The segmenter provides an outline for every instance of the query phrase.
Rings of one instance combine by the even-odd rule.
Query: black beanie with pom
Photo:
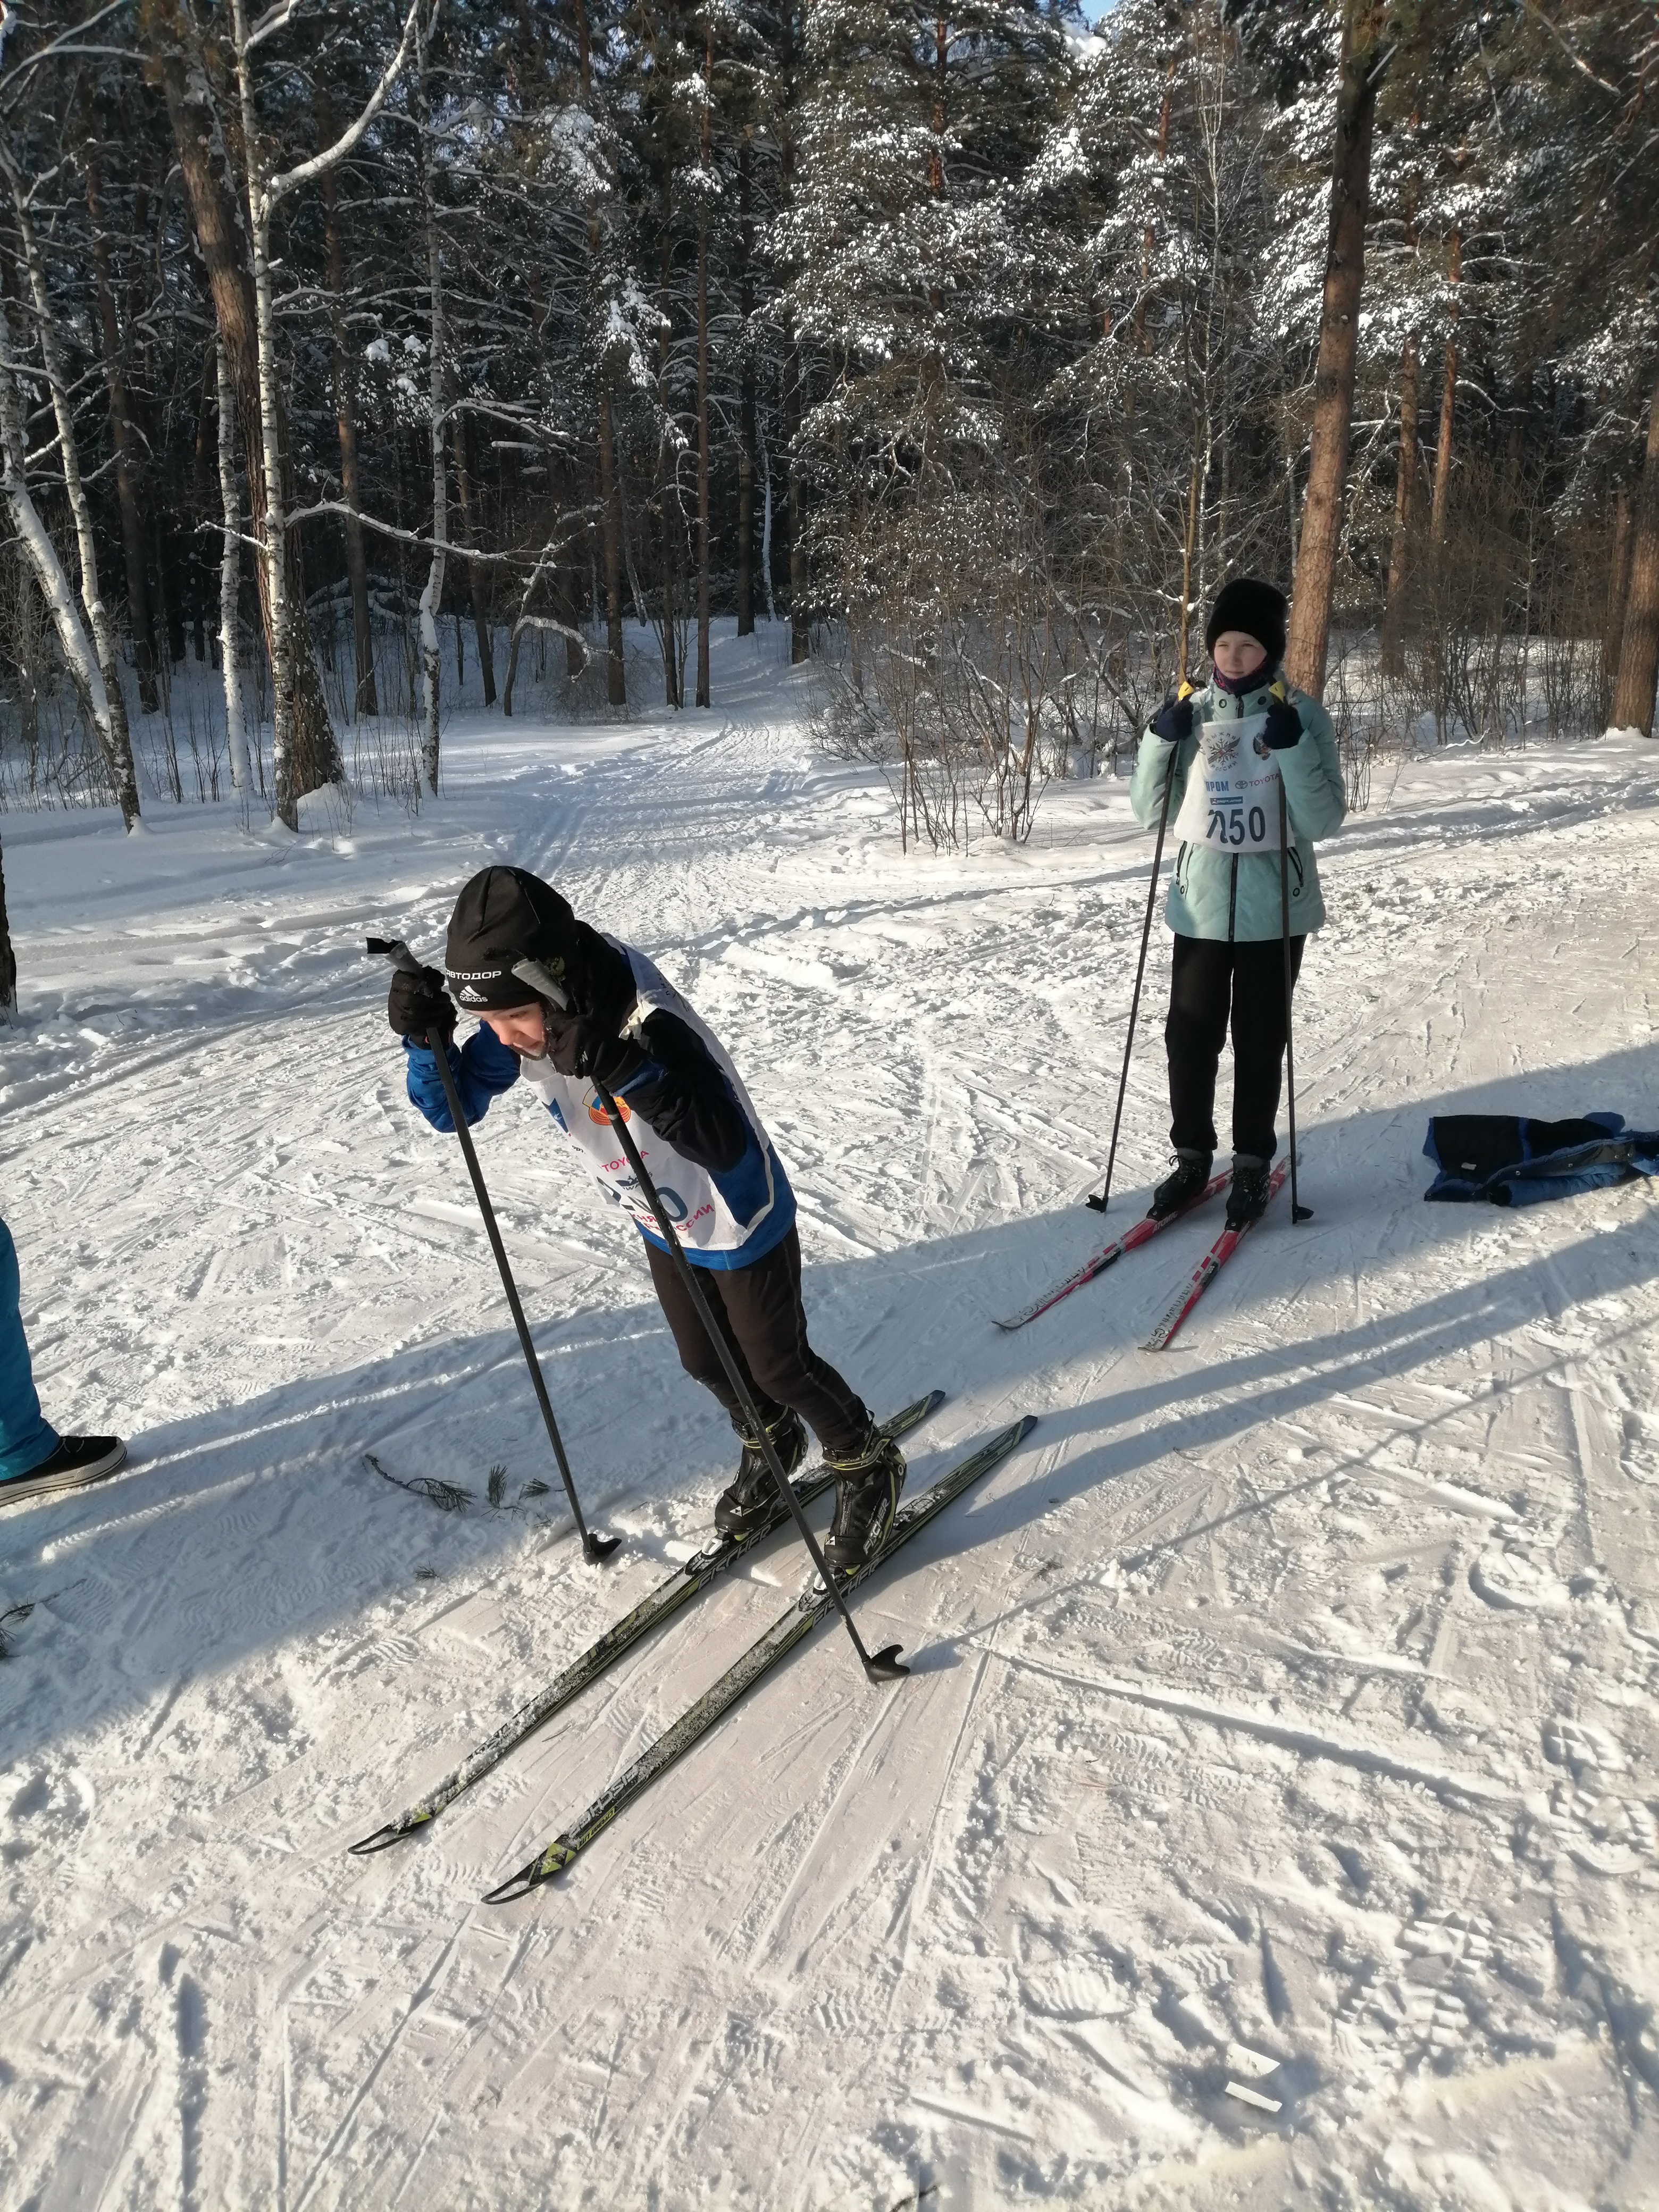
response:
[[[1287,602],[1283,593],[1264,580],[1247,577],[1233,579],[1222,586],[1213,604],[1205,631],[1206,651],[1212,652],[1216,638],[1230,630],[1240,631],[1255,638],[1264,647],[1270,663],[1277,664],[1282,659],[1286,641]]]

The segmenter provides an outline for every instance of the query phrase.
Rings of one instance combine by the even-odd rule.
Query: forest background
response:
[[[1093,27],[1059,0],[281,0],[256,15],[243,0],[0,0],[0,805],[154,802],[222,794],[295,826],[301,797],[332,782],[419,800],[440,784],[444,717],[467,679],[491,708],[598,716],[711,702],[710,625],[786,624],[791,659],[814,661],[820,738],[887,773],[907,842],[1026,835],[1045,779],[1119,763],[1154,704],[1200,656],[1202,608],[1226,574],[1251,570],[1295,590],[1288,672],[1332,708],[1357,801],[1379,744],[1652,730],[1659,644],[1659,6],[1637,0],[1123,0]]]

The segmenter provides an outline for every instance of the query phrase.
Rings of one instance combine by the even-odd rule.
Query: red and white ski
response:
[[[1212,1178],[1203,1191],[1182,1208],[1158,1220],[1147,1216],[1137,1221],[1119,1237],[1091,1255],[1075,1273],[1015,1316],[996,1321],[995,1325],[1007,1333],[1018,1329],[1102,1273],[1120,1257],[1139,1247],[1223,1190],[1231,1178],[1225,1169]]]
[[[1142,1348],[1150,1352],[1167,1348],[1205,1291],[1253,1224],[1239,1229],[1224,1228],[1199,1264],[1176,1298],[1157,1325]],[[1285,1182],[1290,1165],[1288,1154],[1273,1167],[1268,1182],[1267,1200],[1269,1204]]]

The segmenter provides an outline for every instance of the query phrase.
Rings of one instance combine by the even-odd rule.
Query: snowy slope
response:
[[[1658,1249],[1646,1186],[1516,1215],[1422,1206],[1431,1110],[1659,1111],[1650,968],[1659,763],[1637,744],[1413,763],[1327,850],[1331,911],[1297,996],[1307,1226],[1279,1206],[1166,1355],[1136,1346],[1218,1222],[1185,1224],[1017,1337],[990,1326],[1138,1212],[1163,1159],[1160,932],[1109,1222],[1076,1203],[1103,1152],[1150,854],[1116,783],[1051,789],[1030,848],[902,860],[878,785],[811,756],[797,676],[727,636],[714,670],[728,712],[594,731],[461,716],[448,734],[448,790],[418,816],[314,801],[301,838],[247,835],[232,809],[154,810],[131,840],[106,816],[7,816],[2,830],[27,1024],[0,1036],[0,1182],[48,1416],[131,1437],[134,1471],[105,1490],[0,1514],[1,1671],[0,2196],[12,2206],[1142,2204],[1570,2208],[1659,2203],[1655,1690],[1659,1690]],[[494,857],[554,875],[581,912],[645,945],[726,1038],[798,1184],[817,1338],[883,1409],[938,1383],[951,1399],[912,1449],[913,1486],[1022,1409],[1042,1416],[1030,1444],[861,1596],[871,1638],[907,1645],[910,1683],[872,1691],[825,1630],[553,1887],[510,1911],[479,1904],[773,1619],[801,1577],[781,1538],[398,1853],[344,1855],[702,1540],[733,1447],[719,1409],[680,1376],[626,1225],[600,1212],[527,1097],[492,1112],[479,1143],[591,1516],[627,1540],[605,1571],[580,1563],[551,1468],[458,1153],[408,1109],[368,931],[434,948],[459,882]],[[368,1472],[362,1449],[472,1493],[453,1515]]]

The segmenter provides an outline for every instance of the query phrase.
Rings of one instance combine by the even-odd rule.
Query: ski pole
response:
[[[1090,1208],[1104,1213],[1109,1200],[1119,1133],[1156,897],[1157,889],[1175,776],[1175,761],[1172,754],[1164,793],[1123,1060],[1105,1175],[1104,1188],[1098,1196],[1090,1193],[1085,1201]],[[1178,701],[1190,696],[1194,687],[1184,678],[1176,694]]]
[[[597,1076],[592,1078],[599,1102],[616,1132],[627,1160],[653,1213],[682,1284],[725,1370],[752,1436],[757,1438],[777,1488],[788,1507],[816,1571],[839,1611],[869,1680],[895,1681],[910,1672],[899,1660],[900,1645],[891,1644],[872,1655],[867,1650],[759,1414],[737,1358],[714,1316],[615,1097]],[[513,973],[561,1008],[569,1001],[544,966],[527,959],[514,964]]]
[[[586,1524],[570,1468],[455,1083],[442,1036],[427,1042],[440,1074],[447,1103],[461,1146],[557,1466],[587,1560],[594,1565],[605,1562],[617,1547],[620,1538],[593,1534]],[[400,970],[419,973],[422,965],[402,941],[370,938],[366,945],[370,955],[384,955]]]
[[[1293,1225],[1311,1218],[1312,1209],[1299,1206],[1297,1194],[1297,1165],[1291,1009],[1293,981],[1291,949],[1288,874],[1289,836],[1287,799],[1281,771],[1279,789],[1279,811],[1281,846],[1281,933],[1285,1009],[1286,1079],[1291,1221]]]

